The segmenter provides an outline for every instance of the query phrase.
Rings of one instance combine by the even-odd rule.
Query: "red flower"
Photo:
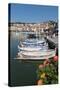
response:
[[[58,61],[58,56],[54,56],[53,59],[55,62]]]

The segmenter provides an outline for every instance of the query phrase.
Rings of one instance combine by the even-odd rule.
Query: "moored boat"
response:
[[[41,59],[39,60],[43,59],[50,58],[55,56],[55,50],[49,49],[48,48],[48,43],[45,43],[47,42],[43,39],[44,40],[40,39],[42,40],[32,39],[28,39],[23,42],[20,42],[20,45],[18,45],[19,52],[18,53],[18,57],[24,59]]]

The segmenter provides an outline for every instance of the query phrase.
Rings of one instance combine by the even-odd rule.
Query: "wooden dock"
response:
[[[56,36],[57,37],[52,37],[52,38],[48,36],[49,37],[46,37],[48,41],[49,41],[55,45],[55,47],[58,47],[58,37]]]

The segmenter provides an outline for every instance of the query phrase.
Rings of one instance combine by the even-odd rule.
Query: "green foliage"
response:
[[[44,79],[43,80],[45,85],[46,84],[57,84],[58,82],[58,61],[55,62],[53,59],[51,59],[49,64],[47,64],[44,66],[44,64],[42,65],[45,67],[40,68],[37,69],[37,74],[38,80]]]

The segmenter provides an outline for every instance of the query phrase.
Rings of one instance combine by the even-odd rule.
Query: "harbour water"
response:
[[[9,63],[10,67],[10,72],[9,70],[10,74],[9,72],[10,76],[9,74],[10,77],[9,82],[11,86],[24,86],[28,85],[26,86],[32,85],[36,85],[37,75],[36,71],[37,69],[37,63],[35,62],[22,61],[24,62],[20,61],[22,60],[15,59],[18,52],[18,46],[20,42],[20,40],[26,39],[27,33],[29,32],[24,33],[20,32],[10,32],[10,61],[9,59],[10,65]],[[52,42],[48,41],[49,47],[50,48],[54,49],[55,47],[55,46]],[[38,64],[40,63],[42,62],[38,62]]]
[[[9,72],[10,76],[10,85],[13,86],[22,86],[31,85],[35,85],[36,83],[37,76],[36,73],[36,67],[34,63],[28,62],[21,62],[20,60],[14,59],[16,56],[18,51],[18,47],[17,47],[20,42],[20,37],[19,39],[20,34],[15,32],[11,32],[10,35],[10,74]]]

